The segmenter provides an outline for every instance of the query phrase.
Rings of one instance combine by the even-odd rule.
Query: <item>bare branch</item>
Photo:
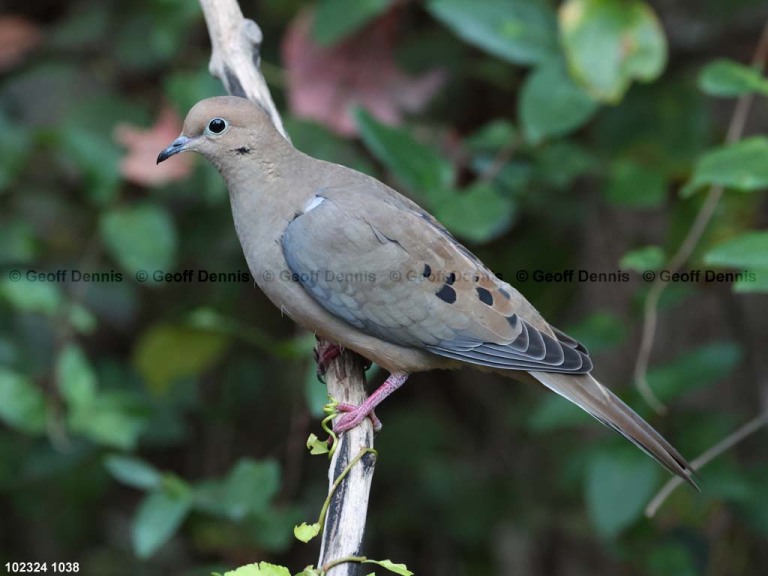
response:
[[[668,284],[658,276],[647,294],[644,306],[644,316],[642,336],[634,371],[635,383],[639,391],[648,404],[659,413],[666,413],[666,408],[658,399],[649,386],[646,377],[651,354],[653,347],[658,316],[658,303]],[[693,223],[681,245],[669,261],[666,268],[673,273],[679,270],[689,259],[707,228],[715,212],[723,193],[723,186],[712,186]],[[754,96],[749,92],[738,99],[726,135],[726,144],[732,144],[741,139]],[[752,66],[762,71],[765,67],[768,56],[768,21],[762,31],[761,36],[752,58]]]
[[[260,69],[260,48],[263,37],[261,30],[255,22],[244,18],[236,0],[200,0],[211,40],[212,54],[209,69],[212,75],[220,79],[230,94],[245,97],[259,104],[267,110],[277,128],[285,138],[289,139]],[[357,465],[352,468],[334,493],[326,518],[318,567],[342,558],[361,555],[368,501],[375,461],[374,454],[365,454]],[[326,372],[326,380],[330,396],[342,402],[360,405],[366,398],[364,369],[362,358],[351,352],[344,352],[331,362]],[[373,448],[373,428],[367,419],[356,428],[341,435],[329,471],[329,490],[350,461],[364,450]],[[329,576],[352,576],[357,573],[358,563],[337,564],[327,572]]]
[[[707,450],[698,457],[690,462],[691,467],[697,471],[714,459],[728,450],[764,426],[768,424],[768,412],[764,412],[757,417],[751,420],[734,432]],[[669,480],[649,503],[645,510],[646,517],[653,517],[661,506],[676,488],[680,486],[683,482],[680,477],[674,477]]]

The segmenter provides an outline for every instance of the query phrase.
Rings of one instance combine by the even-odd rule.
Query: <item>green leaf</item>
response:
[[[346,0],[320,0],[316,5],[314,16],[312,32],[315,40],[322,45],[333,45],[359,30],[369,22],[381,14],[391,5],[390,0],[357,0],[353,3]]]
[[[135,396],[121,391],[112,390],[99,392],[90,403],[84,406],[76,406],[68,413],[68,423],[73,432],[77,433],[99,444],[118,449],[129,450],[135,448],[139,436],[145,429],[148,419],[146,410]]]
[[[153,490],[159,488],[162,483],[162,474],[154,467],[148,463],[140,459],[131,457],[113,454],[108,456],[104,459],[104,466],[115,479],[129,486],[143,490]]]
[[[602,351],[614,348],[623,342],[627,335],[627,322],[608,312],[598,312],[589,316],[578,324],[568,328],[567,332],[570,336],[583,344],[591,352]]]
[[[768,137],[753,137],[712,150],[701,157],[696,165],[692,178],[681,191],[682,197],[688,197],[701,188],[708,185],[718,185],[737,190],[748,192],[768,188]]]
[[[452,30],[462,39],[496,56],[514,63],[525,64],[539,63],[557,53],[557,28],[555,16],[547,2],[540,0],[474,0],[470,2],[463,0],[431,0],[427,5],[428,11]]]
[[[311,455],[327,454],[329,451],[328,443],[320,440],[314,433],[311,433],[308,438],[306,445],[309,450]]]
[[[96,393],[96,377],[87,358],[80,347],[74,344],[69,344],[60,352],[56,365],[56,377],[60,393],[71,409],[83,409],[92,403]]]
[[[310,525],[306,523],[302,523],[301,525],[294,527],[294,534],[297,539],[302,542],[306,543],[308,542],[318,535],[321,529],[321,525],[317,523]]]
[[[46,429],[47,412],[45,396],[41,390],[30,380],[26,377],[4,368],[0,367],[0,419],[9,426],[20,431],[31,434],[42,434]]]
[[[758,270],[735,273],[738,277],[733,284],[733,291],[737,293],[761,293],[768,292],[768,269]]]
[[[220,332],[204,330],[182,326],[160,324],[150,328],[141,335],[133,353],[133,363],[137,370],[147,382],[151,390],[157,394],[166,393],[171,385],[179,379],[199,375],[217,362],[225,348],[229,338]]]
[[[529,75],[521,90],[518,113],[525,137],[532,143],[537,143],[549,137],[566,135],[584,125],[598,109],[597,103],[575,84],[559,61],[554,60],[542,65]]]
[[[455,193],[438,205],[434,206],[435,215],[447,228],[460,237],[475,243],[484,243],[502,234],[508,230],[515,212],[515,205],[512,200],[500,195],[494,186],[488,183],[477,183],[464,190]]]
[[[222,493],[222,506],[231,520],[239,520],[250,514],[262,513],[268,510],[269,504],[280,488],[280,469],[277,462],[271,459],[258,461],[243,457],[237,464],[224,482]]]
[[[754,92],[768,95],[768,79],[763,76],[760,71],[754,68],[740,64],[730,60],[721,59],[708,64],[701,72],[698,79],[699,88],[707,94],[713,96],[732,97]]]
[[[737,268],[744,268],[768,270],[768,231],[749,231],[719,244],[708,251],[704,257],[704,262],[709,265]]]
[[[560,6],[559,15],[562,44],[570,71],[592,96],[601,101],[615,103],[621,99],[633,80],[649,82],[657,78],[663,70],[667,56],[666,40],[662,29],[651,7],[641,0],[569,0]]]
[[[170,271],[174,263],[177,243],[176,232],[173,221],[167,211],[160,205],[149,202],[144,202],[134,205],[114,208],[102,214],[100,223],[101,233],[106,247],[126,272],[133,277],[137,271],[146,271],[151,278],[153,271],[160,270],[164,272]]]
[[[665,254],[662,248],[658,246],[648,246],[630,251],[624,254],[619,261],[620,268],[633,270],[637,272],[642,272],[650,270],[657,270],[663,265],[666,260]]]
[[[611,539],[641,518],[645,506],[654,493],[661,471],[657,463],[638,450],[622,448],[601,452],[589,463],[585,487],[588,513],[599,534],[604,538]]]
[[[565,428],[571,428],[595,422],[588,414],[574,404],[558,395],[552,394],[546,394],[527,419],[527,426],[530,431],[537,433],[544,433]]]
[[[429,200],[443,197],[442,192],[453,184],[455,176],[454,166],[433,149],[418,142],[404,129],[387,126],[377,121],[365,110],[358,108],[353,112],[363,140],[374,156],[386,166],[408,188]]]
[[[649,371],[647,376],[648,384],[662,402],[668,402],[687,392],[709,386],[727,377],[741,360],[741,349],[735,344],[723,342],[706,345],[682,355],[672,362],[660,367],[655,367]]]
[[[28,271],[17,281],[7,278],[0,279],[0,295],[10,302],[12,306],[21,311],[39,313],[50,315],[56,314],[63,301],[62,295],[58,287],[49,280],[42,280],[34,274],[38,271]]]
[[[517,130],[513,124],[507,120],[497,119],[486,124],[474,132],[464,140],[464,144],[471,150],[479,152],[496,152],[518,142],[520,138]]]
[[[172,496],[159,491],[151,493],[145,497],[139,507],[132,526],[132,540],[134,550],[138,557],[145,559],[151,556],[173,536],[190,511],[192,502],[190,494]]]
[[[632,207],[645,208],[653,208],[662,205],[666,197],[667,183],[664,173],[655,167],[641,164],[629,159],[620,159],[611,164],[608,182],[605,191],[606,198],[614,204]]]
[[[697,576],[701,574],[696,558],[692,550],[687,546],[682,543],[670,542],[655,546],[652,546],[646,559],[647,571],[648,576],[667,576],[671,575],[680,576]]]
[[[394,563],[390,560],[384,560],[380,561],[367,559],[361,563],[369,563],[378,565],[383,567],[392,572],[401,576],[413,576],[413,572],[407,569],[406,565],[401,563]]]
[[[264,562],[259,562],[240,567],[233,571],[229,571],[224,574],[224,576],[291,576],[290,571],[285,567]]]
[[[30,262],[34,257],[37,251],[34,231],[28,222],[20,220],[12,220],[8,221],[0,221],[0,266],[15,263]],[[0,123],[0,130],[2,126]]]

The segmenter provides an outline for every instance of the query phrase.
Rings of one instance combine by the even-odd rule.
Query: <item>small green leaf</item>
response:
[[[515,211],[515,205],[512,200],[499,194],[495,187],[488,183],[478,183],[453,194],[434,209],[436,218],[455,234],[474,243],[484,243],[506,232],[511,224]]]
[[[33,434],[39,434],[45,432],[47,415],[45,397],[41,390],[31,381],[26,377],[4,368],[0,367],[0,419],[9,426],[26,433]]]
[[[63,398],[71,409],[82,409],[91,404],[96,393],[96,377],[87,358],[80,347],[74,344],[69,344],[60,352],[56,365],[56,374],[58,386]]]
[[[153,490],[159,488],[162,483],[162,475],[158,470],[148,463],[140,459],[131,457],[113,454],[106,457],[104,461],[104,466],[115,479],[129,486],[143,490]]]
[[[519,141],[519,133],[513,124],[507,120],[500,119],[491,121],[474,132],[464,140],[464,144],[470,149],[477,152],[496,152],[500,149],[506,148]]]
[[[172,496],[159,491],[148,494],[141,503],[134,519],[131,532],[134,551],[139,558],[145,559],[151,556],[173,536],[190,511],[192,500],[189,493],[183,496]]]
[[[21,311],[54,315],[59,309],[63,300],[62,295],[58,287],[50,281],[45,281],[37,279],[29,280],[25,275],[19,281],[14,281],[9,278],[3,278],[0,282],[0,293],[12,306]]]
[[[560,6],[559,17],[562,43],[571,73],[596,99],[614,104],[621,99],[633,80],[649,82],[657,78],[663,70],[667,56],[666,40],[662,29],[651,7],[641,0],[569,0]]]
[[[119,390],[110,390],[97,393],[91,402],[85,405],[76,405],[68,412],[68,423],[73,432],[77,433],[99,444],[118,449],[129,450],[135,448],[140,434],[145,430],[148,418],[145,408],[134,395]]]
[[[621,344],[627,337],[627,323],[613,314],[606,312],[599,312],[591,315],[578,324],[568,328],[567,334],[583,344],[592,353],[611,349]]]
[[[768,292],[768,269],[755,269],[757,270],[734,273],[738,276],[733,285],[733,291],[737,293],[761,293]]]
[[[319,534],[321,529],[321,525],[319,523],[315,523],[310,525],[306,523],[302,523],[301,525],[294,527],[294,534],[297,539],[302,542],[307,543]]]
[[[357,0],[353,3],[346,0],[321,0],[316,3],[312,30],[315,40],[322,45],[333,45],[359,30],[369,22],[381,14],[391,5],[389,0]]]
[[[163,272],[170,271],[175,260],[177,241],[174,223],[167,211],[160,205],[148,201],[134,205],[118,207],[107,211],[101,216],[100,227],[104,243],[112,255],[122,267],[132,278],[137,271],[146,271],[151,279],[152,272],[159,270]]]
[[[464,40],[496,56],[511,62],[521,64],[531,64],[540,62],[557,53],[557,28],[555,15],[547,2],[540,0],[474,0],[470,2],[463,0],[431,0],[427,5],[427,10]]]
[[[666,197],[667,183],[664,173],[654,167],[641,164],[629,159],[619,159],[611,165],[609,177],[605,192],[606,198],[614,204],[640,208],[652,208],[660,206]]]
[[[216,363],[226,346],[229,338],[220,332],[173,325],[161,324],[152,327],[141,335],[133,353],[133,362],[137,370],[146,380],[151,390],[157,394],[166,393],[171,385],[180,378],[197,376]]]
[[[576,427],[595,422],[588,414],[574,404],[558,395],[552,394],[547,394],[541,400],[528,418],[526,423],[529,430],[536,433],[544,433],[562,429]]]
[[[309,450],[311,455],[327,454],[329,451],[328,443],[320,440],[314,433],[311,433],[308,438],[306,445]]]
[[[688,197],[701,188],[708,185],[718,185],[745,192],[760,190],[768,187],[768,137],[753,137],[712,150],[701,157],[696,165],[692,178],[680,192],[683,197]]]
[[[719,244],[707,252],[704,258],[704,262],[709,265],[729,267],[768,270],[768,231],[749,231]]]
[[[223,576],[291,576],[290,571],[285,567],[268,563],[262,561],[262,562],[250,564],[240,567],[235,570],[226,572]]]
[[[369,563],[378,565],[383,567],[392,572],[401,576],[413,576],[413,572],[407,569],[406,565],[401,563],[394,563],[390,560],[384,560],[380,561],[367,559],[361,563]]]
[[[650,270],[657,270],[663,265],[666,260],[665,254],[662,248],[658,246],[648,246],[630,251],[624,254],[619,261],[620,268],[625,269],[629,269],[640,273]]]
[[[243,458],[238,462],[224,482],[222,491],[223,505],[230,519],[239,520],[250,514],[264,513],[268,508],[270,502],[280,488],[280,468],[277,462],[270,459],[257,461],[247,458]]]
[[[589,464],[585,487],[588,512],[599,534],[604,538],[609,539],[613,538],[642,517],[643,509],[655,491],[661,470],[657,463],[638,450],[630,450],[623,448],[610,451],[601,451]]]
[[[454,168],[450,162],[443,158],[432,148],[418,142],[404,129],[387,126],[379,122],[365,110],[358,108],[353,112],[363,140],[374,156],[390,169],[398,179],[412,191],[421,195],[428,200],[434,200],[436,195],[452,185],[455,177]]]
[[[768,95],[768,80],[757,69],[737,63],[731,60],[721,59],[708,64],[701,72],[698,79],[699,88],[709,96],[734,97],[753,92]]]
[[[551,61],[540,66],[529,75],[521,91],[518,113],[525,137],[532,143],[538,143],[547,138],[566,135],[585,124],[598,109],[597,103],[572,81],[562,64],[558,61]]]
[[[723,342],[706,345],[682,355],[669,364],[651,369],[647,376],[648,384],[661,401],[668,402],[691,390],[695,390],[709,386],[721,380],[729,375],[741,359],[741,349],[735,344]]]

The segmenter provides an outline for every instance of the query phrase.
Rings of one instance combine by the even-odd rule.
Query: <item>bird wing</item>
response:
[[[529,303],[512,287],[498,278],[427,213],[415,204],[372,179],[355,178],[349,185],[318,190],[314,196],[287,226],[281,241],[284,256],[294,278],[326,310],[364,332],[392,343],[422,349],[444,357],[501,370],[536,370],[545,372],[586,373],[593,367],[586,349],[575,341],[549,326]]]

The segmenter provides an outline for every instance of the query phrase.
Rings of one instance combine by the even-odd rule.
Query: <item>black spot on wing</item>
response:
[[[427,264],[425,264],[424,267],[422,274],[424,278],[429,278],[432,272],[431,267]]]
[[[451,272],[446,280],[445,284],[449,286],[453,285],[456,279],[456,277],[455,273]]]
[[[509,292],[505,289],[500,287],[501,288],[498,288],[499,293],[507,300],[510,300],[511,296]]]
[[[489,306],[493,306],[493,297],[490,291],[486,289],[481,287],[477,287],[476,289],[478,297],[480,301]]]
[[[436,296],[445,302],[451,304],[455,302],[457,297],[455,290],[451,287],[446,284],[436,293]]]

